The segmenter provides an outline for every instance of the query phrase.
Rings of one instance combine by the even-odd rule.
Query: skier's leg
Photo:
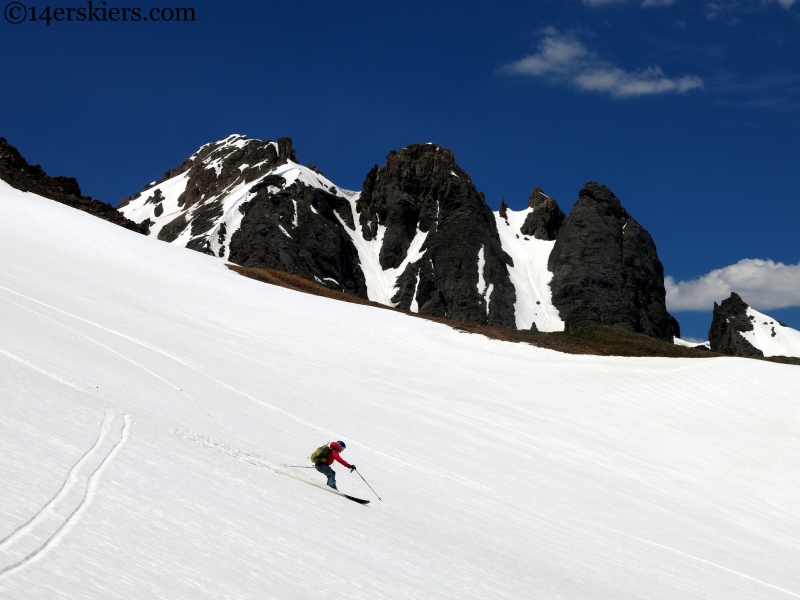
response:
[[[324,463],[316,463],[315,468],[321,473],[327,476],[327,485],[333,488],[333,489],[337,489],[335,478],[335,473],[330,466]]]

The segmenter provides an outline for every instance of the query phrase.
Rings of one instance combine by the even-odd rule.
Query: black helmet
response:
[[[342,450],[346,449],[346,444],[342,441],[337,441],[337,444],[341,447],[341,451]]]

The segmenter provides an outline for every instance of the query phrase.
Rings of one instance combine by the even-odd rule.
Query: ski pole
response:
[[[382,501],[382,499],[380,497],[370,485],[363,477],[357,469],[354,470],[359,474],[359,475],[365,483],[373,492],[380,501]]]

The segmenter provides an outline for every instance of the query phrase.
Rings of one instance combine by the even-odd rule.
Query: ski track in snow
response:
[[[54,496],[47,502],[26,522],[19,526],[4,538],[0,540],[0,549],[2,549],[12,541],[23,530],[39,521],[49,507],[59,501],[66,491],[73,487],[76,480],[74,474],[84,462],[88,455],[97,448],[103,438],[107,435],[113,415],[109,409],[107,409],[103,420],[100,426],[97,437],[94,443],[73,465],[68,472],[61,486]],[[71,488],[66,488],[69,483]]]
[[[314,424],[243,391],[223,381],[217,379],[172,354],[132,337],[101,325],[10,289],[0,285],[0,290],[8,291],[23,298],[91,326],[124,339],[172,360],[219,385],[264,407],[274,411],[317,433],[323,434],[327,437],[336,437],[336,432]],[[229,429],[201,407],[199,403],[181,388],[117,351],[78,331],[20,304],[5,298],[5,300],[71,331],[87,339],[144,370],[175,389],[188,398],[207,416],[216,424],[224,428]],[[491,489],[470,479],[451,472],[442,472],[410,463],[368,447],[351,438],[352,447],[357,447],[383,459],[392,461],[405,467],[414,469],[434,476],[491,491]]]
[[[608,531],[621,536],[680,555],[696,561],[713,567],[767,587],[784,593],[793,597],[800,598],[800,594],[761,580],[730,568],[672,547],[645,539],[612,529],[604,528]]]
[[[0,353],[10,359],[28,368],[54,380],[62,384],[82,392],[86,391],[83,387],[68,381],[62,378],[57,375],[39,367],[28,361],[12,353],[0,348]]]
[[[99,454],[94,451],[108,438],[114,418],[113,412],[109,409],[104,417],[96,442],[72,467],[56,495],[41,508],[30,520],[19,527],[0,542],[0,549],[5,550],[5,545],[21,545],[31,540],[36,543],[37,529],[44,529],[45,522],[38,528],[38,524],[51,516],[58,524],[57,528],[41,543],[18,560],[0,568],[0,577],[6,576],[10,573],[26,565],[57,543],[61,535],[93,497],[95,480],[129,437],[132,420],[128,415],[123,415],[123,422],[119,432],[119,437],[93,470],[88,475],[85,480],[85,486],[79,486],[78,481],[82,479],[78,473],[83,465]],[[79,502],[65,518],[59,518],[57,512],[66,504],[71,491],[83,487]]]
[[[178,391],[187,398],[204,414],[216,424],[225,427],[216,418],[204,409],[193,397],[178,386],[170,382],[146,367],[89,336],[30,308],[6,298],[3,298],[8,302],[17,306],[70,331],[82,337],[116,355],[136,366]],[[25,296],[7,288],[0,286],[1,289],[8,291],[56,311],[84,322],[93,326],[94,324],[81,318],[61,310],[29,297]],[[100,328],[112,333],[117,333],[112,330],[102,327]],[[129,337],[130,341],[134,341]]]
[[[264,457],[234,448],[221,441],[212,439],[204,435],[178,430],[172,430],[175,434],[187,440],[235,459],[256,466],[267,469],[277,474],[286,476],[337,495],[343,495],[332,489],[327,486],[304,476],[303,472],[286,465],[282,465]]]

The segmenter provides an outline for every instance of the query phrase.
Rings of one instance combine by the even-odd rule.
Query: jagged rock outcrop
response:
[[[592,324],[601,324],[647,335],[669,341],[679,334],[679,324],[666,310],[663,266],[658,258],[655,245],[649,233],[630,216],[610,189],[596,183],[587,183],[568,217],[563,221],[547,265],[553,273],[551,285],[553,303],[558,309],[568,331]]]
[[[31,166],[15,148],[0,136],[0,179],[22,192],[30,192],[58,202],[139,233],[147,233],[148,222],[138,224],[126,218],[111,205],[81,194],[81,190],[75,178],[48,176],[39,164]]]
[[[362,234],[365,241],[380,239],[379,263],[384,270],[404,267],[397,283],[397,292],[392,299],[400,308],[409,308],[415,302],[420,313],[469,322],[514,327],[515,290],[510,281],[507,266],[512,261],[501,245],[493,213],[466,173],[456,163],[452,151],[434,144],[421,144],[390,152],[383,167],[374,167],[368,175],[356,205]],[[408,257],[409,250],[416,236],[425,236],[416,256]]]
[[[534,187],[527,206],[533,210],[527,217],[520,231],[524,235],[532,236],[538,239],[551,241],[556,240],[561,227],[566,216],[555,200],[545,195],[541,188]]]
[[[754,331],[753,319],[748,313],[749,305],[736,293],[732,292],[730,297],[724,300],[720,304],[714,303],[712,323],[709,332],[709,340],[712,351],[727,355],[745,357],[764,356],[763,351],[757,348],[741,334],[745,332]]]
[[[266,181],[251,189],[256,195],[242,207],[243,216],[240,227],[231,238],[229,260],[242,266],[272,268],[320,282],[324,285],[367,299],[367,291],[365,279],[360,266],[358,253],[335,211],[349,218],[349,227],[354,228],[351,210],[348,201],[321,190],[295,183],[290,186],[281,186],[279,191],[273,191],[274,181]],[[289,223],[297,223],[290,228]]]
[[[299,165],[290,138],[280,138],[277,142],[254,140],[234,135],[204,146],[179,166],[166,172],[161,179],[120,204],[120,211],[138,221],[151,221],[151,234],[165,242],[181,244],[190,249],[227,259],[242,266],[273,268],[310,279],[331,288],[367,298],[367,288],[352,235],[356,228],[349,199],[316,169]]]

